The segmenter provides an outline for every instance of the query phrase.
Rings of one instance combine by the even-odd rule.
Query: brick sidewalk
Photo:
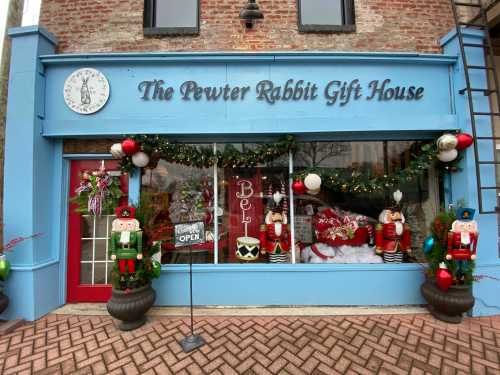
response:
[[[450,325],[436,321],[428,314],[343,317],[212,317],[197,318],[196,330],[203,335],[207,343],[204,347],[189,354],[183,353],[177,341],[189,332],[186,318],[154,317],[143,327],[131,333],[122,333],[116,329],[112,319],[106,316],[93,317],[83,316],[51,315],[22,327],[10,334],[0,338],[0,373],[6,375],[15,373],[24,374],[154,374],[372,374],[500,374],[500,317],[467,319],[460,325]]]

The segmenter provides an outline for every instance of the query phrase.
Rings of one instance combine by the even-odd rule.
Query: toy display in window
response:
[[[128,206],[121,206],[116,209],[116,214],[117,218],[112,222],[112,228],[110,246],[111,259],[117,263],[121,282],[125,281],[125,275],[129,275],[132,280],[136,271],[136,261],[142,259],[142,233],[139,222],[135,217],[135,208]]]
[[[285,199],[285,195],[277,190],[273,195],[271,206],[265,217],[265,224],[261,224],[259,237],[262,254],[269,253],[269,262],[274,263],[287,263],[291,246],[291,240],[289,227],[287,221],[287,213]]]
[[[456,219],[452,224],[451,230],[448,234],[448,239],[446,259],[455,261],[457,266],[455,277],[460,281],[464,276],[469,262],[475,260],[476,256],[476,251],[479,233],[477,227],[477,222],[473,220],[475,210],[470,208],[459,208],[457,211]]]
[[[301,254],[302,261],[306,263],[381,263],[382,259],[374,253],[373,247],[368,244],[372,242],[373,234],[373,227],[370,222],[374,220],[362,215],[342,210],[336,207],[327,207],[319,210],[313,218],[314,230],[315,237],[317,242],[302,249]]]
[[[389,263],[401,263],[405,253],[411,253],[411,233],[409,227],[405,222],[405,218],[399,205],[402,198],[402,193],[398,190],[393,194],[396,206],[389,208],[383,210],[379,216],[379,223],[376,228],[375,243],[376,241],[376,253],[382,255],[384,262]]]
[[[327,208],[318,212],[313,219],[315,234],[317,241],[334,247],[343,245],[354,246],[361,246],[370,242],[370,236],[373,232],[373,227],[368,222],[368,218],[363,215],[359,215],[355,214],[335,208]]]

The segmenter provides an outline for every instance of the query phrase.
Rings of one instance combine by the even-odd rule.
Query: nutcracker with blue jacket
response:
[[[446,259],[449,261],[455,261],[456,266],[455,277],[459,282],[462,281],[465,276],[470,265],[470,262],[475,260],[477,245],[479,234],[477,226],[477,222],[473,220],[475,210],[470,208],[458,208],[456,215],[456,220],[452,223],[452,227],[448,234],[447,250]]]
[[[287,206],[284,192],[282,187],[282,192],[276,191],[272,196],[271,204],[265,217],[265,224],[261,224],[259,237],[261,249],[261,253],[269,253],[269,262],[274,263],[285,263],[289,262],[289,253],[291,246],[291,236],[288,224],[287,223]]]
[[[385,263],[402,263],[405,253],[411,253],[411,234],[409,226],[405,222],[405,217],[401,211],[400,202],[403,195],[401,191],[397,190],[393,195],[396,205],[391,208],[384,209],[379,216],[379,223],[376,227],[375,239],[376,249],[376,253],[382,256]]]
[[[110,249],[111,259],[117,263],[121,282],[125,281],[125,276],[128,275],[133,279],[136,271],[136,261],[143,259],[143,254],[142,233],[139,222],[135,217],[135,208],[128,206],[121,206],[116,209],[116,214],[117,218],[112,222],[112,230],[110,242]]]

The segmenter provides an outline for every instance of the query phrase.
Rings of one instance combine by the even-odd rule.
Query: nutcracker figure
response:
[[[456,261],[457,268],[455,276],[459,280],[464,276],[466,267],[468,262],[475,260],[478,237],[479,235],[477,227],[477,222],[473,220],[475,210],[470,208],[457,208],[456,220],[452,224],[451,230],[448,234],[448,239],[446,259]]]
[[[135,208],[128,206],[121,206],[116,209],[116,214],[117,218],[112,222],[112,228],[110,248],[111,259],[117,262],[122,282],[124,280],[124,276],[127,272],[133,278],[136,271],[135,262],[142,259],[142,233],[139,222],[135,217]]]
[[[405,219],[399,207],[399,201],[401,200],[402,194],[398,191],[394,195],[397,206],[383,210],[379,216],[379,223],[376,227],[375,244],[376,242],[376,253],[381,254],[385,263],[401,263],[403,260],[403,254],[411,252],[411,233],[409,227],[405,222]]]
[[[261,224],[259,237],[262,254],[269,253],[269,261],[272,263],[284,263],[288,262],[288,252],[289,254],[291,240],[289,228],[287,224],[287,218],[286,211],[283,210],[283,201],[284,195],[278,192],[273,195],[273,199],[275,203],[274,207],[267,212],[265,219],[265,224]]]

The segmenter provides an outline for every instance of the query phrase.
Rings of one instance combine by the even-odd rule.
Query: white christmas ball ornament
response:
[[[441,151],[437,154],[437,158],[442,162],[450,162],[456,159],[458,155],[458,151],[455,149],[450,149],[452,150]]]
[[[437,143],[438,149],[441,151],[448,151],[456,148],[456,147],[458,143],[457,137],[455,135],[449,134],[447,133],[438,138]]]
[[[309,190],[314,191],[319,190],[321,185],[321,178],[318,174],[310,173],[305,177],[304,182],[305,187]]]
[[[142,152],[138,152],[132,155],[132,161],[134,165],[141,168],[147,166],[149,162],[149,157],[146,153]]]
[[[120,159],[124,157],[125,155],[125,154],[122,149],[121,143],[116,143],[112,145],[110,149],[110,152],[115,159]]]

